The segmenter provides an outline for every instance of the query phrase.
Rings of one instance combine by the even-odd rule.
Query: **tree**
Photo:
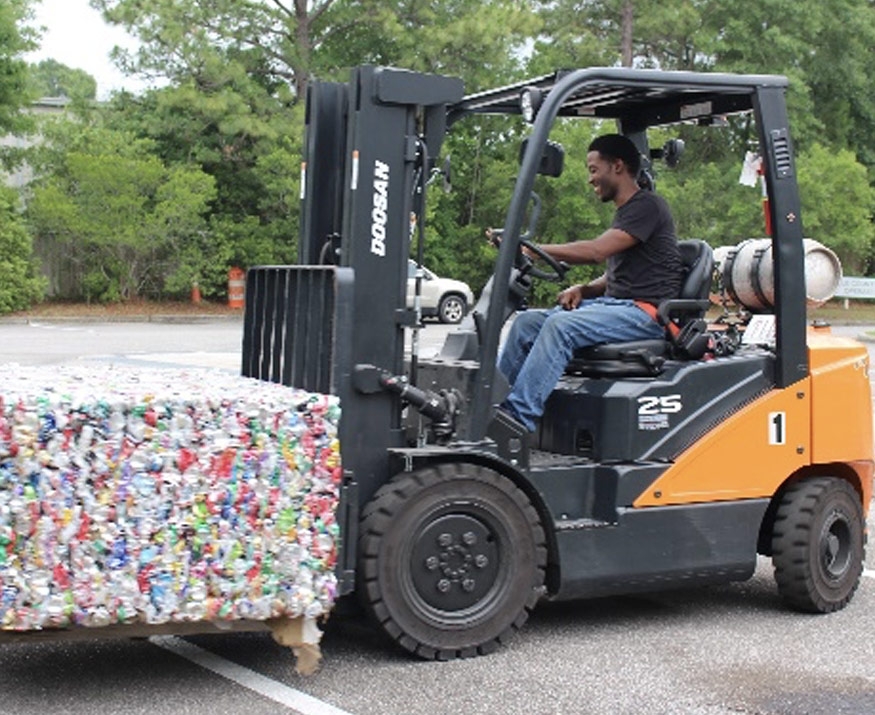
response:
[[[90,5],[103,12],[107,21],[121,25],[140,39],[141,45],[135,56],[119,50],[115,54],[121,65],[131,71],[161,74],[175,83],[202,74],[206,59],[222,52],[242,63],[266,85],[289,87],[295,96],[302,97],[309,77],[315,69],[312,57],[324,34],[334,31],[330,19],[335,0],[308,2],[301,0],[273,0],[267,3],[256,0],[215,0],[211,3],[159,0],[91,0]]]
[[[845,272],[852,275],[865,275],[875,239],[875,224],[871,221],[875,207],[875,190],[869,182],[867,168],[858,161],[854,153],[848,150],[834,151],[816,143],[798,157],[797,169],[803,213],[802,218],[805,235],[820,241],[834,250],[842,262]]]
[[[118,50],[116,56],[127,70],[164,75],[174,83],[200,75],[210,55],[221,54],[224,60],[245,64],[246,71],[280,99],[303,98],[309,77],[345,79],[350,68],[365,63],[392,64],[422,71],[463,74],[469,81],[474,77],[499,79],[514,62],[514,54],[538,26],[525,1],[499,0],[483,3],[476,0],[430,0],[426,2],[407,0],[322,0],[310,3],[303,0],[215,0],[210,3],[161,0],[90,0],[92,6],[102,11],[106,20],[123,26],[143,43],[135,56]]]
[[[0,190],[0,314],[27,308],[43,296],[44,281],[36,274],[33,256],[32,241],[18,208],[18,195],[13,191],[2,186]]]
[[[54,265],[56,273],[73,273],[79,276],[79,297],[101,300],[131,299],[151,294],[188,291],[193,280],[208,286],[209,271],[225,265],[224,245],[207,240],[207,207],[215,195],[213,180],[195,168],[166,166],[152,152],[150,142],[114,130],[66,121],[47,127],[49,144],[35,152],[43,156],[37,167],[52,166],[54,171],[38,180],[28,205],[28,216],[46,253],[64,256],[64,263]]]
[[[92,101],[96,98],[97,84],[95,79],[84,70],[71,68],[53,59],[46,59],[30,67],[30,84],[32,93],[38,97],[67,97],[75,101]]]
[[[27,119],[19,110],[31,101],[27,81],[28,76],[27,65],[21,57],[24,53],[35,48],[35,31],[26,24],[32,19],[32,0],[5,0],[0,6],[0,134],[19,131],[29,126]]]
[[[233,247],[229,260],[240,266],[288,261],[295,255],[301,151],[303,106],[285,106],[270,96],[244,73],[223,73],[222,63],[216,62],[212,83],[189,81],[183,84],[152,91],[141,97],[119,94],[101,114],[103,120],[116,129],[149,139],[154,153],[167,165],[186,165],[211,175],[217,192],[210,206],[211,233]]]
[[[320,64],[330,64],[343,69],[366,63],[398,66],[417,71],[458,76],[464,79],[466,90],[470,92],[518,78],[526,45],[539,27],[539,21],[527,1],[503,0],[426,0],[345,0],[334,6],[332,20],[342,19],[350,30],[328,34],[320,49]]]

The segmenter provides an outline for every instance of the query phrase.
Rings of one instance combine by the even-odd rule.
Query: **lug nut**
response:
[[[445,579],[442,579],[437,582],[437,589],[442,593],[446,593],[451,589],[451,584],[449,580]]]

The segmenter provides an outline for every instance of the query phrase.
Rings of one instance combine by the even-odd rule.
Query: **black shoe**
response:
[[[512,409],[505,405],[501,404],[496,406],[493,421],[501,424],[512,431],[519,434],[526,434],[530,432],[515,414]]]

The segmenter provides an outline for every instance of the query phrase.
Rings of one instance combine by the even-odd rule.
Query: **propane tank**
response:
[[[734,302],[753,312],[767,312],[774,307],[774,269],[771,239],[746,239],[736,246],[723,246],[714,250],[714,261],[727,293]],[[814,239],[803,239],[807,305],[816,308],[834,296],[842,276],[842,269],[839,259],[833,251]]]

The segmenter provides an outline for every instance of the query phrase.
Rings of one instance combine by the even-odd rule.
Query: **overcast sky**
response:
[[[85,70],[97,80],[99,100],[106,98],[112,90],[124,88],[135,92],[142,88],[143,84],[120,73],[111,62],[108,55],[115,45],[134,47],[134,40],[120,28],[106,24],[98,12],[90,7],[87,0],[42,0],[36,7],[36,25],[45,27],[42,38],[40,50],[26,56],[27,61],[34,62],[52,58],[72,68]]]

